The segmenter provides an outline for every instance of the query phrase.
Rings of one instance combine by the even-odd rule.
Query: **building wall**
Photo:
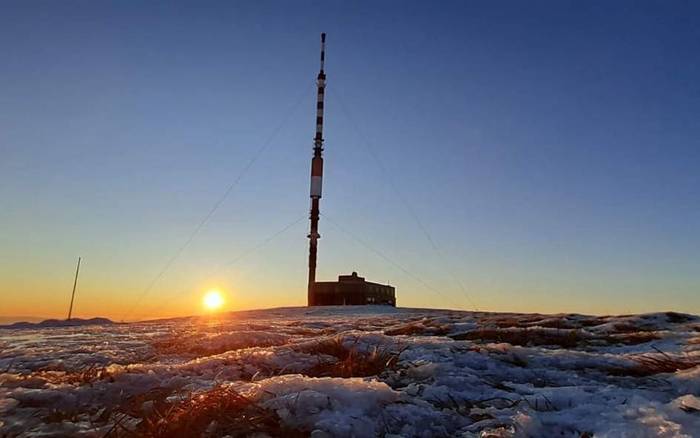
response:
[[[396,305],[395,291],[395,287],[364,281],[363,277],[357,277],[355,273],[354,276],[341,276],[337,282],[316,282],[313,289],[314,297],[314,302],[318,305],[358,305],[375,304]]]

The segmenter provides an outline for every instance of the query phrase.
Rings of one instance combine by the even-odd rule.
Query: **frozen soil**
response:
[[[177,436],[448,437],[687,437],[700,436],[700,317],[676,313],[607,316],[483,313],[370,306],[364,307],[286,308],[232,313],[215,319],[187,318],[125,324],[0,330],[0,436]]]

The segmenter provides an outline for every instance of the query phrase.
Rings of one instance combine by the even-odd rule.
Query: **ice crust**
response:
[[[666,313],[620,316],[499,314],[364,306],[358,307],[288,308],[233,313],[217,319],[190,318],[101,326],[0,329],[0,436],[103,436],[112,426],[101,414],[134,396],[159,389],[175,394],[204,392],[224,384],[276,414],[286,426],[320,437],[562,436],[627,437],[700,437],[700,366],[649,375],[630,374],[641,358],[680,358],[691,361],[700,359],[700,318],[690,315]],[[400,352],[399,361],[374,377],[320,377],[313,374],[322,365],[340,360],[327,351],[314,351],[319,344],[337,341],[341,348],[367,353],[380,349]],[[49,421],[55,411],[71,413],[69,420]],[[563,339],[571,345],[546,344],[548,339]],[[524,329],[526,342],[513,341]],[[636,334],[647,336],[631,343]],[[98,371],[92,379],[80,377]]]

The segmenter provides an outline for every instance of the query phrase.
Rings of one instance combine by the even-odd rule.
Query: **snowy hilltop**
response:
[[[0,330],[0,436],[176,436],[448,437],[700,437],[700,317],[670,312],[640,315],[608,316],[517,314],[391,308],[379,307],[290,308],[232,313],[215,319],[187,318],[138,323]]]

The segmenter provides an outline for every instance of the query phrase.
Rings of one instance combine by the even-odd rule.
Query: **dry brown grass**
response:
[[[557,332],[534,329],[511,329],[507,330],[491,329],[481,329],[461,334],[451,335],[452,339],[459,340],[469,340],[485,342],[489,342],[508,343],[512,345],[527,346],[557,346],[563,348],[572,348],[577,346],[581,340],[581,335],[576,331],[557,331]]]
[[[106,367],[94,364],[89,364],[74,371],[61,371],[53,369],[43,369],[37,370],[29,374],[18,376],[18,380],[12,385],[18,385],[29,380],[41,381],[55,385],[64,384],[77,385],[77,386],[89,384],[99,380],[111,379],[112,375],[108,372]]]
[[[700,366],[700,357],[691,357],[686,355],[676,356],[672,356],[660,351],[656,356],[642,355],[630,358],[636,363],[630,367],[618,367],[608,370],[611,375],[622,376],[645,377],[663,373],[672,373]]]
[[[177,335],[158,339],[151,344],[158,355],[173,355],[185,357],[194,357],[219,354],[229,351],[254,347],[268,347],[281,345],[283,343],[276,340],[262,338],[245,340],[247,339],[229,340],[219,341],[216,335],[212,335],[204,333],[197,334]]]
[[[183,353],[183,345],[191,338],[184,336],[169,336],[171,337],[166,337],[155,340],[151,344],[156,353],[162,355],[167,355]]]
[[[613,327],[617,333],[631,333],[647,331],[653,331],[654,329],[653,327],[645,326],[639,324],[635,324],[628,322],[613,323]]]
[[[551,318],[549,319],[544,319],[531,322],[527,324],[530,327],[534,326],[546,328],[563,329],[578,329],[582,327],[578,321],[573,321],[563,318]]]
[[[437,323],[433,321],[426,321],[424,322],[414,322],[385,330],[384,334],[391,336],[405,335],[412,336],[444,336],[450,332],[450,327],[447,325]]]
[[[683,323],[687,323],[696,320],[694,316],[686,314],[683,314],[675,312],[666,312],[665,314],[667,319],[670,323],[674,323],[678,324]]]
[[[319,363],[304,373],[312,377],[340,377],[344,378],[377,376],[387,370],[396,368],[400,356],[404,349],[396,345],[388,346],[373,346],[366,350],[358,347],[359,338],[355,338],[354,342],[347,346],[343,337],[337,336],[309,345],[302,349],[306,353],[319,355]],[[331,361],[321,359],[322,355],[331,356],[335,359]]]
[[[507,343],[520,346],[554,346],[562,348],[569,348],[584,347],[592,345],[635,345],[660,339],[659,335],[649,332],[630,332],[608,335],[597,335],[578,330],[564,329],[555,331],[538,328],[512,328],[506,329],[483,328],[473,331],[449,336],[455,340],[469,340],[473,341]]]
[[[537,314],[521,314],[523,315],[515,314],[516,315],[510,314],[500,315],[491,315],[483,318],[479,321],[484,325],[494,325],[500,328],[517,327],[521,327],[525,325],[534,323],[545,318],[543,315]]]
[[[608,344],[636,345],[661,339],[659,335],[652,332],[639,331],[641,332],[618,333],[605,336],[595,337]]]
[[[238,437],[253,435],[295,437],[308,436],[308,432],[289,428],[283,425],[275,412],[263,408],[229,387],[220,386],[205,392],[174,400],[168,397],[167,391],[154,391],[132,398],[114,412],[111,419],[112,427],[105,436],[110,437],[128,437],[163,438],[217,436],[228,435]],[[143,408],[145,402],[149,405],[148,409]]]

